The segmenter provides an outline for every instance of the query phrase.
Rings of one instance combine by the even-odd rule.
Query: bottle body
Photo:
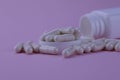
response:
[[[81,33],[83,36],[83,37],[98,38],[104,37],[113,38],[120,38],[120,30],[119,32],[120,28],[120,8],[112,8],[114,9],[99,10],[94,11],[90,13],[86,14],[81,17],[80,23],[80,27]]]

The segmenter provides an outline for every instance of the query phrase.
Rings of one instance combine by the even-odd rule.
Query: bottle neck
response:
[[[98,38],[103,37],[105,33],[105,23],[102,17],[95,13],[91,13],[84,15],[81,19],[80,28],[82,29],[80,29],[83,34],[83,36],[91,37]]]

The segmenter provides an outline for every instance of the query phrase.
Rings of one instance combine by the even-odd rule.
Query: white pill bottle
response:
[[[81,34],[83,38],[87,37],[87,38],[91,37],[89,38],[99,38],[103,37],[112,38],[120,38],[120,8],[113,8],[109,9],[99,10],[93,11],[91,12],[82,16],[80,20],[80,28]]]

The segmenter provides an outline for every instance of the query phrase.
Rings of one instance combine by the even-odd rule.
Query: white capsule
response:
[[[113,41],[119,41],[116,39],[105,39],[105,43],[107,43]]]
[[[32,54],[33,53],[33,49],[31,45],[30,46],[29,42],[28,42],[23,45],[23,46],[25,53],[30,54]]]
[[[56,35],[48,35],[45,37],[45,41],[50,42],[54,42],[54,36]]]
[[[107,43],[111,41],[113,41],[113,39],[105,39],[105,43]]]
[[[45,41],[45,37],[49,35],[60,35],[60,33],[61,33],[59,29],[54,29],[54,30],[44,33],[43,34],[42,36],[41,34],[40,40]]]
[[[32,47],[33,48],[33,52],[38,53],[39,53],[39,49],[40,45],[32,42],[30,43],[29,43]]]
[[[113,44],[109,43],[108,42],[105,46],[105,50],[109,51],[113,50],[114,46]]]
[[[81,46],[83,47],[85,53],[90,53],[92,49],[91,46],[85,45]]]
[[[39,47],[39,51],[42,53],[47,54],[58,54],[58,48],[51,46],[43,45]]]
[[[45,41],[45,37],[49,34],[46,33],[43,33],[40,37],[40,41]]]
[[[91,42],[94,40],[92,39],[81,39],[77,42],[79,43],[74,46],[80,46],[81,49],[81,46],[83,50],[84,48],[84,52],[89,53],[87,52],[91,52],[92,47]]]
[[[62,51],[62,55],[66,58],[70,57],[74,55],[76,51],[75,50],[73,47],[68,47],[70,48],[67,48]]]
[[[15,52],[18,53],[22,52],[23,50],[23,44],[25,43],[18,43],[14,48]]]
[[[84,54],[84,49],[80,46],[74,46],[74,50],[75,48],[76,53],[82,55],[80,54]]]
[[[81,43],[83,44],[87,44],[93,41],[93,39],[88,38],[86,39],[80,39]]]
[[[75,36],[72,34],[65,34],[63,35],[58,35],[54,36],[54,41],[57,42],[63,42],[70,41],[74,41],[75,40]]]
[[[101,38],[94,40],[95,41],[100,41],[105,42],[106,38]]]
[[[104,40],[99,39],[92,42],[92,51],[94,51],[94,52],[103,50],[105,46],[105,44]]]
[[[112,40],[108,42],[107,42],[105,46],[105,50],[111,51],[112,50],[113,50],[118,41],[116,40]]]
[[[120,52],[120,42],[118,42],[115,46],[115,48],[114,46],[115,51]]]
[[[70,27],[66,28],[60,29],[61,34],[73,34],[75,30],[75,28]]]
[[[76,40],[80,39],[81,34],[80,36],[80,30],[79,29],[75,29],[74,34]]]

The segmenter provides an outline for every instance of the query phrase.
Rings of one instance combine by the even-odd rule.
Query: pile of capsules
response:
[[[78,40],[80,37],[80,30],[76,28],[69,27],[67,28],[55,29],[49,32],[43,34],[40,39],[41,41],[50,42],[65,42]]]
[[[65,42],[77,40],[81,41],[82,43],[75,45],[77,44],[68,47],[64,49],[61,53],[65,58],[66,58],[70,57],[74,55],[79,55],[77,54],[81,55],[87,53],[95,52],[104,51],[115,51],[120,52],[120,40],[116,39],[101,38],[99,39],[94,40],[92,39],[83,39],[85,40],[79,39],[80,35],[80,33],[79,29],[71,28],[65,28],[63,29],[56,29],[47,33],[44,33],[41,37],[40,41],[49,42]],[[33,41],[29,41],[25,43],[18,43],[14,48],[15,52],[18,53],[23,53],[30,54],[41,53],[46,54],[59,55],[59,49],[57,47],[45,45],[41,45],[37,43],[31,42]]]

